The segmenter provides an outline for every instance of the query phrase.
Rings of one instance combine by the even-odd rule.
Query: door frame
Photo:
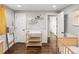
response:
[[[64,13],[64,11],[63,11],[57,14],[57,21],[58,19],[59,20],[58,16],[59,17],[58,15],[62,13]],[[57,33],[58,38],[59,36],[57,31]],[[65,32],[64,35],[62,36],[65,36]],[[58,24],[58,20],[57,22],[57,24]],[[64,16],[64,15],[63,14],[63,16]],[[58,32],[58,29],[57,30]],[[57,25],[57,26],[58,26],[58,25]]]

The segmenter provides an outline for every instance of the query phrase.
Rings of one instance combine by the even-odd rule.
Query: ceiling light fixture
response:
[[[17,7],[21,7],[21,5],[17,5]]]
[[[56,8],[56,5],[52,5],[53,8]]]

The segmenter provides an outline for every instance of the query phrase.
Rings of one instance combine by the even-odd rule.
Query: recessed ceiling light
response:
[[[17,5],[17,7],[21,7],[21,5]]]
[[[53,8],[56,8],[56,5],[52,5]]]

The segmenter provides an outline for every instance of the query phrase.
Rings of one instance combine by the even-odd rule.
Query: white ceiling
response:
[[[56,6],[56,8],[53,8],[52,5],[54,4],[21,4],[20,3],[21,7],[17,7],[18,4],[6,4],[6,6],[14,10],[18,10],[31,11],[58,11],[70,5],[68,4],[55,4]]]

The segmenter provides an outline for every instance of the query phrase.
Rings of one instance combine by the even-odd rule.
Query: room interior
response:
[[[0,4],[0,54],[78,54],[79,52],[79,37],[78,39],[79,33],[78,35],[79,31],[79,7],[78,9],[79,5],[77,4],[3,4],[5,5]]]

